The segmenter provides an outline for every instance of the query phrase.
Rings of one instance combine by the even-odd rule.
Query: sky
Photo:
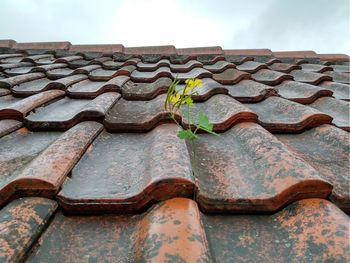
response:
[[[121,44],[127,46],[174,45],[178,48],[185,47],[220,46],[226,49],[237,49],[268,48],[274,51],[299,50],[313,50],[319,53],[341,53],[350,54],[350,0],[188,0],[0,0],[0,39],[13,39],[19,42],[59,41],[69,41],[73,44]]]

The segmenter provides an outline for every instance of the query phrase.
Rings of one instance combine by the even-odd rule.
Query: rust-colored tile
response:
[[[64,184],[58,198],[61,206],[69,213],[102,213],[106,212],[119,213],[134,213],[155,202],[175,197],[191,197],[195,190],[195,184],[192,176],[190,162],[185,142],[177,138],[178,127],[174,124],[165,124],[157,127],[148,133],[137,134],[133,133],[125,133],[111,134],[103,131],[72,171],[72,175]]]
[[[165,59],[161,59],[156,63],[152,63],[138,62],[137,64],[137,68],[139,71],[146,72],[151,72],[156,70],[160,68],[161,67],[169,67],[171,71],[171,72],[178,73],[184,73],[188,72],[197,67],[203,67],[203,64],[195,60],[191,60],[183,64],[174,64],[169,61],[171,60]]]
[[[17,42],[11,39],[1,39],[0,42],[0,49],[8,49],[12,47],[14,43],[15,44]]]
[[[26,127],[32,130],[65,130],[72,127],[79,122],[91,120],[98,121],[102,121],[105,114],[112,105],[120,98],[120,94],[116,92],[108,92],[100,95],[93,100],[81,99],[73,99],[65,97],[55,102],[43,107],[37,108],[35,112],[29,114],[24,120]]]
[[[161,123],[172,121],[168,112],[164,110],[165,94],[159,96],[152,100],[146,101],[128,101],[121,99],[116,103],[106,115],[104,122],[106,129],[112,132],[128,131],[131,132],[145,132],[152,129]],[[195,103],[191,110],[196,115],[200,111],[209,116],[209,121],[214,124],[214,131],[220,132],[227,129],[236,123],[244,121],[256,121],[257,117],[253,112],[243,105],[227,95],[218,94],[201,103]],[[185,118],[181,117],[181,110],[176,116],[178,122],[187,127],[188,123]]]
[[[334,82],[342,83],[346,84],[350,84],[350,73],[346,72],[341,72],[327,71],[323,73],[327,75],[327,76],[332,78]],[[329,80],[331,79],[326,79]]]
[[[150,83],[134,82],[130,80],[125,83],[122,87],[121,90],[123,98],[127,99],[128,100],[149,100],[154,98],[159,95],[167,92],[172,82],[172,78],[162,77],[164,78],[159,78],[154,81],[155,82]]]
[[[221,47],[219,46],[213,46],[211,47],[204,47],[186,48],[178,48],[177,50],[177,54],[180,55],[190,55],[194,56],[203,55],[222,55],[223,53],[223,51]]]
[[[205,78],[203,79],[202,80],[202,85],[203,86],[194,88],[193,90],[196,94],[192,95],[192,97],[193,101],[198,102],[202,102],[208,99],[216,94],[227,94],[228,92],[226,86],[222,85],[216,81],[210,78]],[[185,85],[186,84],[179,84],[176,89],[180,91],[184,89]]]
[[[67,89],[67,95],[71,98],[87,99],[91,99],[95,98],[101,94],[109,91],[120,92],[125,83],[127,83],[130,77],[121,75],[114,78],[108,81],[92,81],[88,79],[85,80],[72,85]]]
[[[269,49],[225,49],[224,52],[225,55],[229,55],[244,56],[272,56],[273,54],[271,50]]]
[[[64,133],[56,141],[52,142],[59,135],[56,133],[30,133],[26,130],[23,131],[19,130],[13,134],[8,135],[2,138],[0,142],[6,151],[0,155],[1,166],[0,197],[0,207],[15,194],[21,196],[25,196],[38,195],[48,197],[53,197],[60,188],[67,175],[71,170],[97,135],[104,128],[101,124],[94,122],[83,122]],[[12,143],[16,139],[17,144],[22,139],[23,145],[17,146],[15,150]],[[24,147],[31,145],[28,149]]]
[[[247,61],[237,66],[237,69],[243,71],[250,73],[255,73],[261,69],[267,69],[267,65],[266,64],[254,61]]]
[[[206,231],[208,243],[216,262],[289,262],[293,263],[306,262],[340,262],[344,263],[350,261],[349,230],[349,217],[327,200],[317,199],[306,199],[294,203],[274,215],[239,215],[235,216],[219,215],[200,215]]]
[[[43,54],[41,55],[34,55],[25,57],[19,62],[30,62],[36,64],[50,64],[54,62],[55,60],[54,56],[51,54]]]
[[[1,97],[0,100],[0,119],[13,119],[17,120],[22,121],[27,114],[36,108],[50,101],[64,96],[66,92],[59,90],[53,90],[49,91],[46,91],[26,98],[21,100],[17,100],[16,102],[12,103],[8,106],[2,107],[1,102]]]
[[[125,61],[121,62],[120,62],[112,60],[107,61],[102,63],[102,67],[105,69],[116,70],[121,68],[125,66],[136,66],[138,62],[142,61],[138,58],[132,58]]]
[[[218,132],[222,132],[228,129],[234,125],[241,122],[248,121],[257,122],[257,115],[244,105],[229,96],[223,94],[219,94],[213,96],[206,101],[200,103],[196,103],[190,108],[191,116],[197,116],[199,112],[201,112],[209,117],[209,122],[213,124],[213,131]],[[188,127],[189,123],[186,117],[182,115],[182,122],[183,126]]]
[[[349,177],[350,155],[349,133],[330,125],[322,125],[318,127],[297,135],[277,135],[278,139],[282,141],[286,145],[311,165],[318,171],[320,176],[329,182],[333,185],[333,191],[330,198],[333,202],[346,212],[350,213],[350,192],[349,187],[350,181]]]
[[[231,68],[226,70],[221,73],[218,73],[213,75],[213,79],[222,84],[227,85],[235,84],[245,79],[251,79],[251,75],[249,73],[241,71],[236,69],[231,69]]]
[[[208,245],[197,206],[194,201],[183,198],[175,198],[156,205],[142,215],[116,216],[107,215],[101,216],[66,216],[58,212],[47,230],[38,242],[42,245],[35,248],[29,258],[28,262],[79,262],[100,260],[104,262],[205,262],[212,262]]]
[[[67,87],[76,83],[84,80],[87,79],[87,76],[83,74],[77,74],[75,75],[74,75],[63,78],[56,80],[51,80],[45,77],[25,82],[13,87],[11,90],[14,95],[18,97],[25,97],[33,95],[44,91],[56,89],[62,90],[66,90]],[[42,74],[40,73],[31,73],[34,74]]]
[[[27,49],[34,50],[68,50],[70,46],[70,42],[64,41],[60,41],[62,42],[23,42],[17,43],[17,42],[13,44],[12,48],[16,50],[29,50]]]
[[[290,73],[291,71],[301,69],[301,67],[300,65],[285,63],[278,62],[276,63],[270,64],[268,68],[274,71],[278,71],[284,73]]]
[[[234,98],[235,99],[241,102],[258,102],[270,96],[278,96],[277,92],[274,88],[258,82],[256,82],[252,80],[243,80],[238,83],[234,85],[229,85],[223,86],[228,90],[228,94]]]
[[[303,71],[307,71],[311,72],[322,73],[326,71],[330,71],[334,70],[330,67],[325,65],[319,64],[315,64],[305,63],[307,64],[303,64],[299,65],[301,66]]]
[[[9,89],[13,87],[14,86],[33,80],[39,79],[44,77],[46,76],[42,73],[29,73],[31,74],[26,74],[12,77],[4,79],[0,79],[0,87],[3,88]]]
[[[287,99],[303,104],[307,104],[311,103],[320,97],[327,96],[332,96],[333,92],[331,90],[325,89],[321,87],[316,86],[305,83],[302,83],[294,81],[285,81],[279,85],[275,87],[277,89],[280,96]]]
[[[345,62],[349,62],[350,58],[349,59],[349,55],[343,54],[318,54],[318,56],[322,61],[337,62],[343,61]]]
[[[338,99],[350,101],[350,85],[328,81],[325,81],[318,85],[321,87],[329,90],[333,92],[333,97],[337,98]]]
[[[232,69],[237,67],[232,63],[222,60],[220,60],[215,63],[215,64],[206,65],[203,67],[213,73],[221,73],[225,71],[226,70],[231,68]]]
[[[69,51],[74,52],[96,52],[106,54],[111,54],[115,52],[123,52],[124,48],[123,45],[119,44],[85,44],[83,45],[72,45],[69,47]]]
[[[350,111],[350,103],[346,101],[338,100],[333,98],[327,97],[323,97],[325,98],[320,98],[311,104],[309,106],[327,114],[333,118],[332,124],[336,125],[338,127],[350,132],[350,121],[349,117]]]
[[[0,120],[0,138],[18,129],[22,126],[22,122],[20,122],[16,120],[11,120],[5,119],[7,120]]]
[[[117,70],[98,69],[96,69],[90,72],[89,75],[89,79],[99,81],[107,81],[118,76],[122,76],[120,75],[126,76],[130,76],[130,75],[136,68],[135,66],[129,65],[130,66],[126,66]]]
[[[175,78],[175,77],[179,80],[183,82],[187,79],[192,78],[200,78],[211,77],[212,73],[202,68],[195,68],[190,71],[186,73],[173,73],[170,69],[169,67],[161,67],[156,70],[157,71],[149,72],[143,72],[136,70],[134,70],[131,74],[131,80],[135,82],[143,82],[148,83],[153,82],[162,77]]]
[[[262,69],[257,72],[251,75],[252,79],[253,79],[258,82],[268,85],[273,85],[271,86],[277,85],[281,83],[286,80],[293,80],[293,78],[291,75],[267,69]]]
[[[306,162],[290,151],[270,133],[257,124],[247,122],[239,124],[217,137],[211,135],[203,134],[193,145],[188,141],[190,152],[195,148],[195,156],[191,156],[194,173],[198,183],[197,201],[202,209],[207,212],[233,212],[237,213],[246,212],[272,212],[291,202],[307,197],[326,197],[330,194],[332,189],[331,185],[319,177],[318,173]]]
[[[19,262],[23,260],[25,255],[28,253],[31,246],[40,236],[40,235],[48,224],[50,218],[58,206],[55,201],[43,198],[24,198],[22,199],[17,199],[9,204],[0,211],[0,262]]]
[[[318,126],[322,124],[330,124],[332,121],[332,117],[311,107],[307,106],[285,99],[278,97],[269,97],[265,100],[261,102],[254,104],[244,104],[248,107],[254,111],[259,117],[259,123],[265,128],[271,132],[284,133],[297,133],[309,128]]]
[[[124,52],[127,55],[134,55],[159,54],[171,55],[172,54],[177,54],[176,49],[173,45],[165,45],[163,46],[151,46],[131,47],[125,47]]]
[[[332,81],[332,77],[329,76],[324,74],[311,72],[300,70],[293,70],[290,74],[293,76],[294,80],[300,82],[304,82],[310,84],[316,85],[322,82],[323,81]]]
[[[312,51],[306,50],[308,51],[283,51],[273,52],[273,55],[277,58],[316,58],[317,56],[317,54],[313,51]]]

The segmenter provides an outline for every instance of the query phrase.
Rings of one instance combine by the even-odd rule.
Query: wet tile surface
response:
[[[66,42],[21,43],[11,40],[0,40],[0,243],[0,261],[21,262],[267,262],[350,262],[348,237],[349,233],[349,219],[343,212],[350,212],[349,183],[349,56],[342,54],[318,54],[313,51],[274,52],[268,49],[229,50],[218,47],[177,48],[173,46],[125,47],[119,44],[103,45],[76,45]],[[179,79],[178,91],[182,90],[187,78],[201,78],[204,85],[195,89],[193,114],[206,113],[219,137],[200,132],[198,142],[178,140],[178,129],[164,109],[165,93],[175,77]],[[188,123],[182,106],[175,115],[178,123],[188,129]],[[120,215],[88,216],[109,213]],[[57,213],[52,215],[58,203]]]
[[[318,127],[297,135],[278,135],[277,137],[294,152],[300,156],[318,171],[320,176],[332,184],[334,188],[331,196],[330,199],[345,211],[350,212],[350,193],[349,186],[350,182],[348,166],[350,165],[349,160],[350,153],[349,134],[341,129],[328,125],[322,125]]]
[[[221,134],[219,139],[209,135],[202,135],[199,140],[194,142],[194,145],[189,144],[190,149],[195,149],[195,155],[191,157],[195,176],[198,180],[199,186],[197,197],[200,207],[207,212],[255,212],[259,211],[272,212],[290,202],[307,197],[327,197],[331,191],[331,186],[319,177],[318,173],[307,163],[291,152],[271,134],[259,125],[252,123],[242,123]]]
[[[277,97],[270,97],[265,100],[259,103],[255,104],[244,104],[259,116],[259,122],[263,127],[272,132],[283,133],[291,133],[300,132],[306,129],[324,124],[330,124],[332,121],[332,117],[327,114],[317,110],[311,107],[307,106],[285,99]]]

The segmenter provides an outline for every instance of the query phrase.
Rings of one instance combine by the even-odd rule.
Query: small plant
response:
[[[198,138],[197,132],[201,130],[214,135],[218,135],[213,130],[213,124],[209,122],[208,116],[207,116],[201,112],[199,112],[195,119],[190,110],[190,108],[194,105],[193,101],[192,96],[198,94],[195,90],[202,86],[202,79],[187,79],[183,88],[179,88],[177,85],[179,84],[179,80],[175,79],[169,88],[164,105],[165,110],[170,111],[170,116],[174,121],[181,129],[177,135],[180,139],[189,139],[193,141]],[[189,126],[186,130],[180,125],[176,119],[176,114],[180,108],[183,115],[187,120]]]

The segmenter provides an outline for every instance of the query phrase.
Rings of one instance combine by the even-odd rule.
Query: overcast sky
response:
[[[59,41],[66,40],[74,44],[98,43],[102,44],[115,43],[131,46],[162,45],[171,44],[177,47],[210,46],[221,46],[228,49],[268,48],[274,51],[289,50],[314,50],[319,53],[343,53],[350,54],[350,19],[349,0],[169,0],[35,0],[0,0],[0,39],[13,39],[19,42],[50,41]]]

